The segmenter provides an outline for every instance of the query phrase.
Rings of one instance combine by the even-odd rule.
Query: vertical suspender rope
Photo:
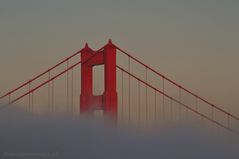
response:
[[[211,109],[211,117],[213,121],[214,119],[214,108],[212,104]],[[212,134],[214,135],[216,127],[216,126],[213,122],[212,124]]]
[[[48,114],[50,114],[51,110],[51,93],[50,95],[51,91],[51,87],[50,89],[51,83],[52,82],[48,82]],[[48,79],[49,81],[51,77],[50,72],[49,70],[48,75]]]
[[[170,98],[170,116],[172,122],[173,120],[173,100],[174,99]]]
[[[51,106],[51,110],[53,114],[54,112],[54,78],[52,81],[52,95],[51,99],[52,97]]]
[[[122,113],[121,111],[122,115],[121,113],[122,120],[121,118],[122,122],[124,118],[123,119],[124,115],[124,87],[123,82],[124,84],[123,76],[124,78],[123,73],[123,72],[121,69],[121,78],[122,82],[121,80],[122,84],[121,82],[122,89],[121,87],[122,91],[121,89],[122,103]]]
[[[198,110],[198,97],[195,97],[195,106],[197,112]]]
[[[211,118],[214,119],[214,108],[215,107],[211,106]]]
[[[156,93],[157,95],[156,89],[154,89],[154,100],[155,98],[154,105],[155,103],[154,108],[155,106],[154,113],[155,111],[154,115],[154,119],[156,122],[157,118],[157,98]]]
[[[230,128],[231,127],[230,124],[230,114],[228,114],[227,117],[227,127]]]
[[[146,94],[145,98],[146,106],[146,122],[148,119],[148,89],[147,85],[145,85],[146,89]],[[145,70],[145,82],[148,83],[148,69],[146,65]]]
[[[11,94],[9,94],[8,97],[8,104],[12,103],[11,102]]]
[[[230,113],[228,113],[227,116],[227,125],[228,129],[231,129],[230,120]],[[228,137],[230,135],[230,131],[228,131]]]
[[[31,91],[29,94],[29,100],[28,103],[29,101],[28,106],[28,111],[31,112]],[[28,86],[29,92],[31,89],[31,82],[29,82]]]
[[[179,109],[178,107],[179,111],[179,120],[183,119],[182,118],[182,109],[180,103],[179,105]],[[181,103],[181,87],[179,85],[178,89],[179,87],[179,100]]]
[[[198,111],[198,98],[199,97],[195,96],[195,110]]]
[[[162,97],[162,107],[163,121],[165,117],[165,110],[164,106],[165,102],[165,98],[163,94]],[[162,92],[165,93],[165,89],[164,91],[165,87],[164,85],[166,84],[164,83],[165,81],[164,75],[162,78]]]
[[[34,92],[32,90],[32,99],[31,110],[33,114],[34,112]]]
[[[140,98],[141,94],[140,93],[140,82],[138,79],[138,122],[140,126],[140,121],[141,111],[141,107],[140,100],[141,102]]]
[[[71,95],[71,113],[73,116],[74,110],[74,68],[72,68],[71,72],[72,70],[71,75],[71,84],[72,82],[71,87],[71,92],[72,90]]]
[[[128,111],[129,118],[128,116],[130,122],[130,115],[131,107],[130,109],[131,105],[131,101],[130,97],[131,99],[130,94],[131,94],[130,89],[130,75],[128,75],[128,109],[129,113]],[[130,72],[130,56],[128,56],[128,72]]]
[[[69,100],[69,71],[67,71],[67,109],[68,113],[70,113],[70,109]],[[67,60],[67,70],[69,67],[69,60]]]

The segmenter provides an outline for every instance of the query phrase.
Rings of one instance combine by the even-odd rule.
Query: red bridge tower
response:
[[[92,49],[88,47],[88,44],[86,44],[84,49],[81,52],[81,85],[80,106],[80,110],[81,114],[90,113],[92,113],[94,109],[101,109],[103,110],[105,115],[109,115],[115,119],[117,119],[117,102],[116,79],[116,48],[114,44],[113,45],[111,40],[110,39],[107,45],[106,45],[98,52],[93,51]],[[93,76],[92,71],[94,66],[96,66],[97,65],[104,65],[104,91],[103,95],[95,96],[93,94]]]

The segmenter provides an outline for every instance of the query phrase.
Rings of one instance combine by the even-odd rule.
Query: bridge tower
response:
[[[82,114],[86,114],[92,113],[95,109],[99,109],[103,110],[104,114],[105,115],[109,116],[115,119],[117,119],[117,102],[116,79],[116,48],[114,44],[113,44],[111,40],[109,40],[108,44],[103,47],[100,51],[96,52],[89,48],[88,44],[86,43],[85,47],[81,52],[81,84],[80,107],[80,113]],[[94,96],[93,93],[93,77],[92,70],[93,72],[93,67],[98,65],[104,65],[104,92],[102,95]]]

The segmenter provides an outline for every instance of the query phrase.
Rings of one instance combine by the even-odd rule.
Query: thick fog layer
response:
[[[164,131],[156,130],[152,132],[146,132],[141,129],[123,128],[117,128],[103,121],[68,117],[58,117],[52,118],[33,115],[12,107],[0,112],[0,158],[22,158],[26,159],[45,158],[74,159],[89,159],[93,158],[110,159],[161,159],[234,159],[239,159],[239,152],[236,152],[238,145],[235,141],[224,140],[219,140],[215,137],[205,135],[205,133],[185,127],[183,129],[175,128],[164,128]]]

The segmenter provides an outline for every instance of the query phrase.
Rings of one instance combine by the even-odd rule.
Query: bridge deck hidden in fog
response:
[[[118,122],[145,123],[152,122],[156,123],[162,121],[190,120],[193,119],[202,121],[219,129],[237,133],[239,122],[239,118],[236,116],[187,89],[181,85],[168,78],[117,46],[109,40],[108,44],[96,51],[92,49],[86,44],[84,48],[65,59],[42,73],[2,96],[0,97],[1,101],[6,103],[1,109],[6,109],[14,105],[18,105],[32,113],[42,113],[53,114],[65,112],[75,115],[84,114],[91,114],[97,110],[102,110],[103,114],[111,117]],[[104,88],[101,94],[94,92],[95,86]],[[103,66],[103,71],[99,74],[93,70],[99,66]],[[103,78],[102,84],[96,83]]]

